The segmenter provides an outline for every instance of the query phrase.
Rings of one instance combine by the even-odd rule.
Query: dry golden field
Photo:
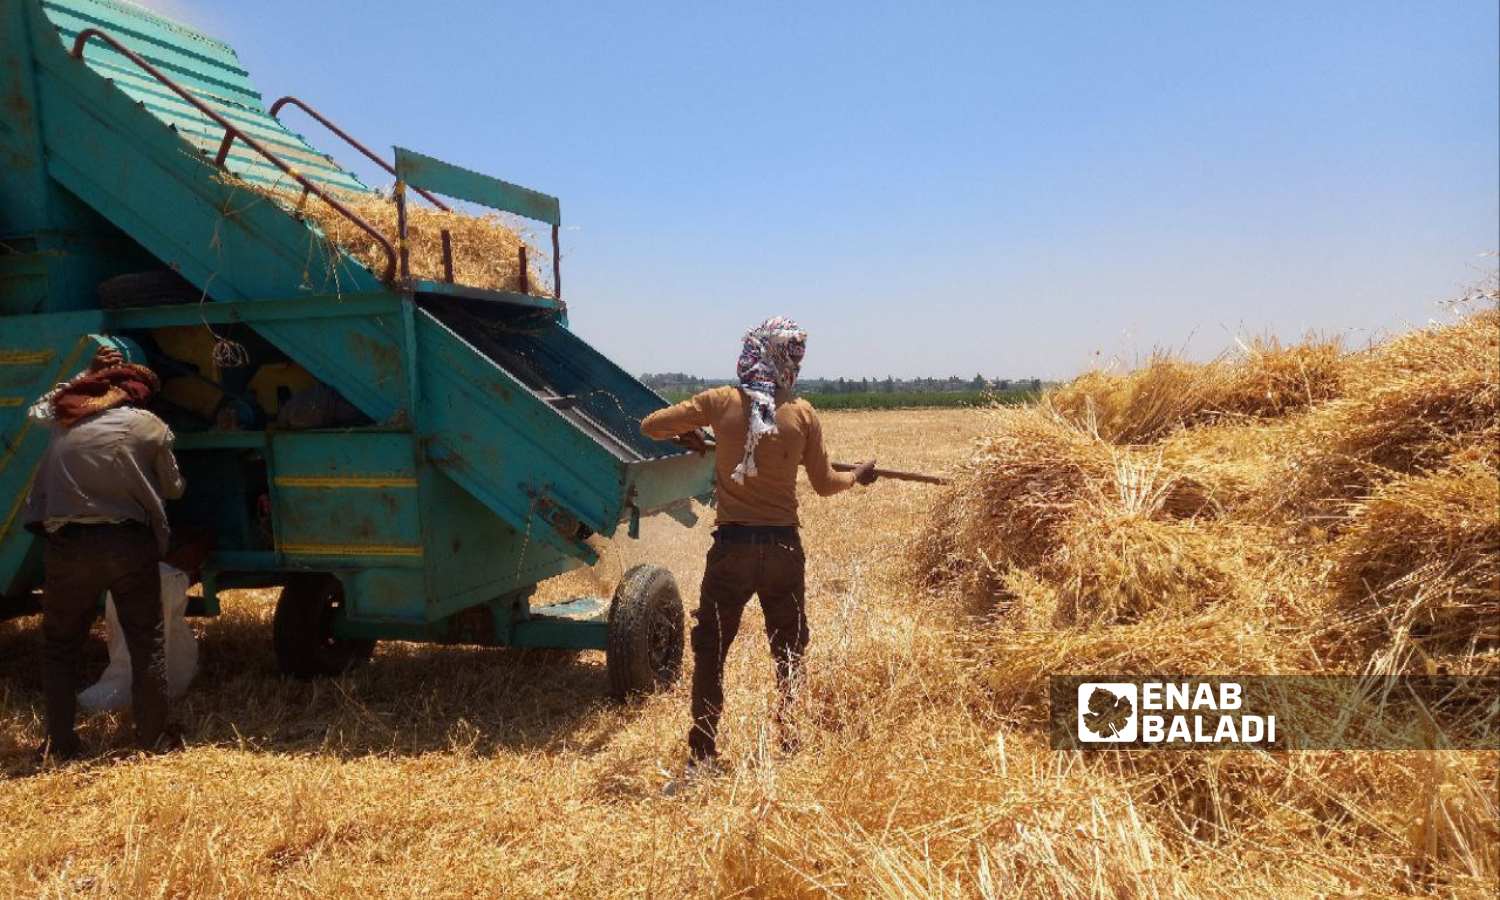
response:
[[[829,500],[803,496],[812,641],[807,682],[793,717],[803,749],[785,757],[766,726],[773,678],[754,606],[730,658],[724,740],[731,771],[671,798],[661,791],[683,762],[687,684],[629,706],[607,702],[602,656],[383,644],[371,665],[337,680],[309,684],[279,679],[270,653],[270,596],[238,595],[221,618],[199,624],[204,671],[180,710],[189,749],[155,759],[116,753],[41,773],[26,758],[41,733],[36,619],[0,624],[1,894],[65,896],[1064,896],[1069,897],[1494,896],[1497,884],[1496,753],[1063,753],[1048,749],[1041,689],[1048,672],[1398,671],[1434,658],[1457,671],[1495,672],[1495,585],[1500,562],[1496,436],[1500,434],[1500,314],[1488,308],[1458,327],[1421,332],[1376,351],[1345,354],[1327,343],[1255,348],[1241,361],[1198,367],[1160,359],[1132,375],[1093,374],[1028,409],[825,413],[825,430],[836,457],[959,475],[951,489],[885,481]],[[653,520],[637,543],[621,537],[595,568],[544,585],[545,599],[608,591],[627,566],[645,560],[670,566],[692,608],[712,525]],[[101,716],[83,730],[94,747],[122,747],[122,722]]]
[[[40,637],[35,616],[0,625],[0,805],[0,895],[99,896],[562,896],[727,894],[757,886],[772,894],[795,885],[848,890],[891,867],[923,860],[931,871],[908,873],[922,884],[973,882],[972,838],[994,824],[974,811],[1015,789],[1000,773],[994,724],[966,707],[946,640],[952,618],[902,587],[901,559],[934,494],[930,487],[886,482],[831,499],[804,498],[812,628],[812,701],[827,703],[800,756],[780,760],[762,745],[771,682],[769,657],[753,605],[730,661],[724,747],[735,763],[732,775],[685,797],[666,799],[660,791],[682,760],[687,722],[687,686],[623,707],[606,700],[602,655],[382,644],[372,664],[340,680],[308,684],[278,678],[270,646],[271,592],[232,593],[221,618],[198,621],[203,670],[178,711],[190,745],[187,751],[152,759],[124,753],[37,774],[27,752],[40,738]],[[871,451],[890,466],[944,471],[965,454],[983,419],[970,411],[827,414],[828,441],[843,459]],[[691,531],[663,518],[646,521],[640,542],[621,537],[594,570],[572,573],[543,587],[547,598],[608,590],[630,563],[653,560],[673,569],[691,609],[712,527],[707,516]],[[827,840],[849,841],[823,872],[800,872],[775,861],[825,831]],[[128,746],[122,719],[106,715],[91,719],[80,732],[95,749]],[[930,809],[926,793],[937,780],[972,797],[970,809]],[[912,715],[940,702],[958,714]],[[94,672],[105,663],[102,641],[91,650]]]

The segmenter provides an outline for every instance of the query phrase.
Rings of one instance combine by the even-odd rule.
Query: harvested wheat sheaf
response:
[[[1061,416],[1113,442],[1131,444],[1157,440],[1185,426],[1244,418],[1259,419],[1286,415],[1340,395],[1345,374],[1345,360],[1338,340],[1318,338],[1287,347],[1272,338],[1261,338],[1240,344],[1237,354],[1201,364],[1189,362],[1157,352],[1145,366],[1124,375],[1101,371],[1090,372],[1045,396],[1045,404]]]
[[[1461,455],[1483,459],[1493,470],[1500,441],[1500,312],[1491,306],[1449,326],[1431,326],[1350,358],[1344,395],[1311,410],[1297,421],[1282,459],[1266,473],[1264,489],[1252,501],[1265,510],[1299,518],[1302,524],[1338,528],[1347,523],[1351,507],[1383,483],[1400,476],[1439,471]]]
[[[1291,615],[1357,609],[1388,623],[1383,635],[1407,634],[1432,652],[1482,652],[1492,645],[1500,533],[1495,500],[1500,418],[1500,311],[1489,305],[1450,325],[1430,327],[1371,349],[1338,356],[1326,339],[1287,348],[1264,344],[1239,361],[1194,365],[1158,356],[1143,370],[1121,376],[1087,375],[1026,408],[996,411],[989,435],[945,497],[917,547],[916,562],[931,584],[953,584],[1019,622],[1065,626],[1117,624],[1191,614],[1222,603],[1241,605],[1268,599]]]
[[[1337,342],[1320,339],[1296,346],[1253,343],[1240,358],[1195,364],[1159,355],[1135,373],[1086,375],[1026,408],[997,411],[967,467],[939,502],[912,560],[930,584],[966,596],[969,608],[988,610],[991,628],[973,639],[987,689],[1006,716],[1037,725],[1049,675],[1076,673],[1279,673],[1500,672],[1500,316],[1492,290],[1476,312],[1360,352],[1340,354]],[[1409,755],[1341,753],[1276,756],[1256,754],[1148,754],[1087,760],[1126,782],[1137,811],[1164,841],[1263,841],[1283,848],[1305,840],[1358,868],[1342,847],[1404,861],[1386,882],[1358,886],[1373,891],[1483,893],[1497,877],[1496,753]]]
[[[1333,582],[1339,598],[1357,615],[1371,612],[1376,633],[1409,633],[1430,651],[1452,659],[1494,666],[1497,659],[1464,660],[1465,655],[1500,647],[1500,481],[1493,466],[1471,458],[1435,473],[1399,477],[1377,489],[1369,499],[1353,508],[1347,530],[1333,546]]]

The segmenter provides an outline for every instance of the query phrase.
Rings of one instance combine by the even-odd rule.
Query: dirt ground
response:
[[[80,732],[104,756],[39,773],[28,755],[42,734],[38,617],[0,623],[0,894],[8,896],[372,896],[776,894],[788,883],[807,890],[860,891],[857,873],[879,869],[878,848],[963,835],[936,810],[929,831],[883,842],[879,836],[927,779],[972,780],[975,800],[1001,790],[994,773],[972,768],[994,749],[991,726],[949,715],[918,726],[894,722],[908,708],[892,699],[935,689],[922,681],[922,660],[941,658],[946,615],[907,588],[901,556],[935,496],[929,486],[884,482],[830,499],[802,497],[813,643],[810,671],[811,732],[801,753],[788,759],[770,750],[765,716],[773,682],[758,612],[752,609],[730,660],[724,746],[734,765],[730,775],[679,798],[664,798],[660,790],[682,762],[687,718],[686,678],[670,691],[627,706],[606,701],[603,654],[381,644],[371,665],[336,680],[302,684],[277,677],[269,642],[274,591],[231,593],[220,618],[196,621],[203,668],[187,698],[176,707],[189,749],[157,758],[129,754],[125,719],[110,714],[87,719]],[[982,412],[937,410],[828,413],[824,425],[836,459],[873,455],[890,467],[942,472],[962,458],[984,424]],[[609,592],[622,572],[637,561],[664,564],[673,571],[692,610],[712,527],[711,513],[690,530],[662,517],[644,522],[642,539],[613,541],[597,566],[544,584],[543,599]],[[832,820],[864,839],[835,872],[796,872],[786,835],[815,834]],[[888,751],[898,724],[915,779],[906,787],[863,771],[863,759]],[[938,886],[973,859],[938,842],[923,852]],[[103,637],[88,650],[91,672],[103,669]]]

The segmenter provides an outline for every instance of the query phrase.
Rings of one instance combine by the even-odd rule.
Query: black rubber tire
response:
[[[283,674],[301,679],[309,679],[339,675],[368,660],[373,652],[375,641],[339,639],[332,635],[333,622],[343,604],[344,597],[342,584],[336,577],[326,574],[297,575],[287,582],[278,601],[273,620],[273,639],[278,667]]]
[[[177,305],[197,302],[203,298],[203,292],[170,268],[145,272],[124,274],[110,278],[99,284],[97,291],[101,309],[117,309]]]
[[[627,571],[617,587],[609,610],[606,661],[611,696],[621,699],[658,690],[673,684],[681,675],[684,653],[684,608],[675,579],[667,569],[651,565],[638,565]]]

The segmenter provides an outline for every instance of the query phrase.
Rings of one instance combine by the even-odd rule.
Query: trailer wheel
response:
[[[606,661],[611,694],[618,698],[655,691],[676,681],[681,671],[684,652],[684,609],[675,580],[667,569],[650,565],[638,565],[629,570],[616,588],[609,612]]]
[[[373,651],[375,641],[340,639],[332,634],[333,623],[344,602],[343,586],[335,576],[324,574],[295,575],[284,587],[276,608],[273,623],[273,637],[278,667],[284,675],[305,679],[338,675],[369,659]]]

